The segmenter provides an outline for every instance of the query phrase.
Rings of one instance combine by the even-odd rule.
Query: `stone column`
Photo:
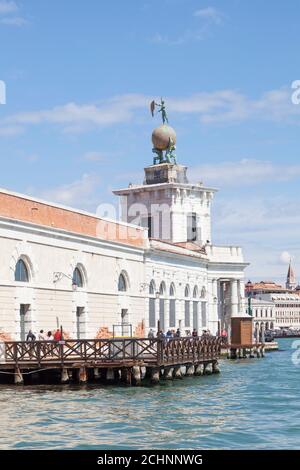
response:
[[[217,279],[212,279],[208,287],[209,289],[209,308],[207,322],[207,326],[210,330],[212,334],[216,334],[218,327],[218,283]]]
[[[242,279],[238,281],[238,285],[239,301],[239,313],[244,314],[245,314],[246,310],[245,297],[245,284],[244,279]]]
[[[231,317],[238,316],[238,288],[237,281],[236,279],[232,279],[230,284],[231,288]]]

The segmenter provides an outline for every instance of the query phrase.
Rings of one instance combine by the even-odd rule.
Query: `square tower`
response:
[[[130,184],[128,188],[114,191],[116,195],[120,196],[121,216],[123,221],[146,227],[149,231],[149,237],[175,243],[193,242],[202,245],[211,242],[211,202],[216,189],[204,187],[202,183],[190,184],[186,175],[187,167],[178,164],[168,163],[161,163],[146,167],[143,185],[134,185]]]

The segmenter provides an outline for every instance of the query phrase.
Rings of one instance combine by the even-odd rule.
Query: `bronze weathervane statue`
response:
[[[176,145],[176,134],[173,128],[168,125],[169,123],[166,110],[165,102],[161,97],[161,103],[156,103],[154,99],[150,105],[150,110],[153,118],[154,116],[156,107],[158,108],[158,112],[161,113],[162,125],[153,130],[152,137],[153,147],[152,152],[156,155],[153,160],[153,164],[169,163],[174,162],[172,163],[176,164],[176,157],[175,153]]]

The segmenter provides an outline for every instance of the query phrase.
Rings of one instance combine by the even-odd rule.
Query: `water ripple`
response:
[[[299,382],[300,368],[293,366],[291,359],[290,340],[282,340],[281,345],[285,349],[277,353],[268,354],[264,360],[221,361],[222,374],[217,376],[198,377],[165,383],[156,387],[133,388],[105,386],[46,386],[20,387],[0,386],[0,416],[1,422],[0,449],[121,449],[165,448],[172,449],[279,449],[300,448],[300,399]]]

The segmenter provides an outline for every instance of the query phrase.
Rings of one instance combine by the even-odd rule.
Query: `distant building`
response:
[[[286,284],[286,288],[290,290],[292,290],[296,289],[297,285],[295,274],[290,261],[288,271]]]
[[[272,281],[262,281],[258,283],[252,283],[249,281],[246,285],[246,295],[251,297],[251,301],[252,313],[256,327],[268,329],[281,328],[300,328],[300,288],[297,284],[294,271],[290,262],[287,275],[286,288]]]

